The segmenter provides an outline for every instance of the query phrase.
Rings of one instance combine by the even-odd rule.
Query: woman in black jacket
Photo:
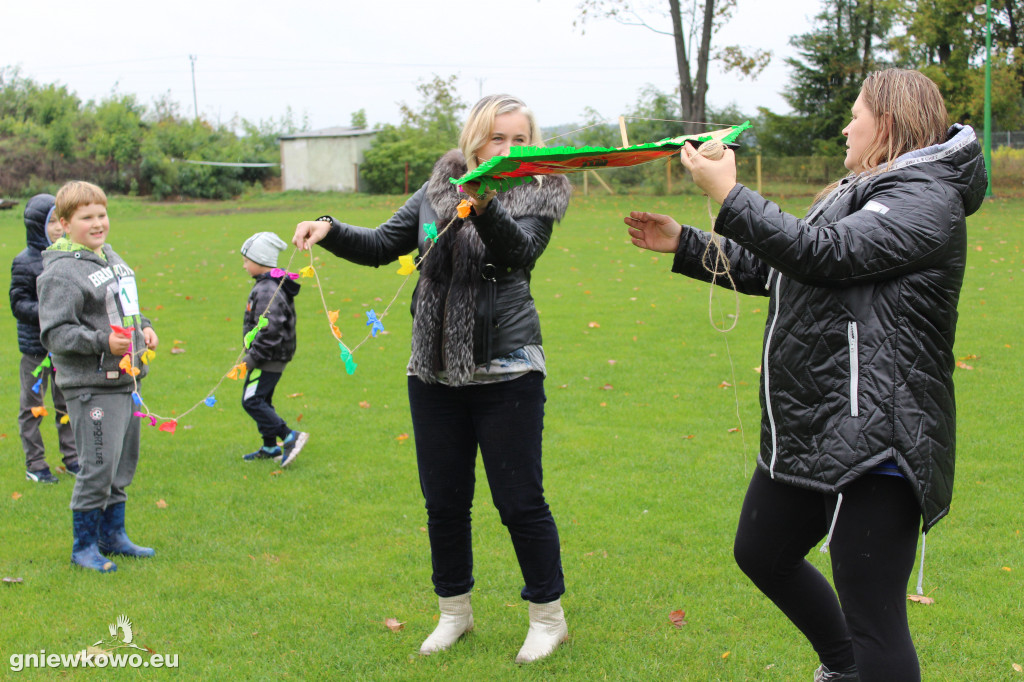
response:
[[[473,585],[470,511],[473,501],[475,458],[479,446],[495,506],[511,536],[525,584],[520,596],[529,602],[530,629],[515,661],[528,662],[547,656],[565,639],[567,629],[560,601],[564,586],[557,529],[543,494],[541,454],[545,365],[538,315],[530,291],[530,273],[550,240],[554,222],[563,218],[572,188],[562,175],[541,178],[498,194],[467,182],[464,194],[449,182],[514,145],[541,145],[536,119],[522,101],[504,94],[481,99],[472,109],[460,137],[459,147],[438,160],[431,177],[390,219],[376,229],[350,226],[327,216],[298,225],[292,242],[301,250],[317,243],[335,255],[361,265],[382,266],[417,248],[423,258],[412,304],[413,320],[412,353],[408,368],[408,388],[421,486],[426,502],[435,591],[439,598],[439,624],[419,649],[424,656],[448,648],[474,625],[469,597]],[[457,206],[464,197],[474,213],[458,219]],[[427,227],[440,233],[432,249]]]
[[[714,226],[738,291],[770,297],[761,374],[762,426],[758,464],[743,505],[733,552],[740,567],[810,640],[821,661],[814,680],[919,680],[919,665],[906,618],[905,592],[913,565],[919,524],[925,533],[948,512],[952,493],[955,448],[954,343],[958,299],[966,263],[966,217],[981,207],[987,178],[977,139],[969,126],[949,125],[945,107],[937,86],[919,72],[892,69],[872,74],[865,81],[846,128],[848,176],[822,191],[803,220],[783,212],[778,207],[736,181],[735,158],[730,150],[718,162],[685,152],[681,158],[699,187],[722,206]],[[634,212],[625,220],[635,246],[675,254],[673,272],[730,286],[720,275],[715,281],[701,261],[710,235],[658,214]],[[834,591],[824,576],[803,558],[822,538],[831,549]]]

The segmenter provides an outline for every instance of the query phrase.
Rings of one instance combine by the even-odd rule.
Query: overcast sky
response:
[[[183,0],[169,4],[116,0],[98,3],[54,0],[43,3],[4,3],[0,66],[19,66],[22,75],[41,83],[61,82],[84,100],[99,100],[113,92],[136,95],[147,107],[163,94],[178,102],[183,115],[193,115],[195,99],[202,117],[227,124],[235,115],[256,122],[282,118],[290,106],[298,123],[306,116],[311,129],[350,124],[352,112],[365,108],[370,125],[400,122],[399,102],[418,106],[417,83],[457,73],[459,96],[470,105],[483,94],[507,92],[522,98],[534,109],[542,126],[580,122],[587,106],[611,120],[630,109],[646,84],[670,93],[678,82],[672,37],[609,20],[591,20],[581,29],[572,25],[578,14],[578,0],[478,0],[458,3],[439,0],[370,1],[366,0],[253,0],[247,3]],[[821,0],[789,0],[784,11],[778,3],[740,0],[734,18],[716,35],[716,46],[735,44],[774,51],[773,62],[756,82],[713,71],[707,101],[719,107],[733,103],[753,115],[761,105],[783,114],[789,109],[778,94],[790,75],[782,57],[794,55],[788,37],[808,31]],[[651,24],[669,30],[668,16],[650,15]],[[195,55],[195,97],[190,56]]]

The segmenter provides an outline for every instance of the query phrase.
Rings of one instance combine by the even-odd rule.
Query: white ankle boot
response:
[[[438,624],[432,633],[422,644],[419,651],[420,655],[429,655],[436,652],[448,649],[465,633],[473,629],[473,618],[469,591],[467,593],[453,597],[438,597],[440,614]]]
[[[526,639],[515,660],[516,663],[527,663],[547,657],[567,638],[568,632],[563,610],[559,598],[552,602],[543,604],[529,602],[529,616],[530,624]]]

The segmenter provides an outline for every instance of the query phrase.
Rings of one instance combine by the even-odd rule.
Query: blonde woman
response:
[[[455,220],[422,262],[413,301],[412,355],[406,372],[421,488],[425,497],[433,571],[432,578],[440,609],[438,625],[419,650],[424,656],[448,648],[474,626],[470,597],[473,582],[470,513],[473,499],[476,452],[480,451],[495,506],[509,531],[525,583],[520,596],[529,602],[529,631],[515,661],[525,663],[548,656],[568,635],[560,598],[564,591],[558,533],[543,493],[541,451],[544,405],[545,360],[538,317],[530,291],[530,273],[549,242],[554,224],[566,211],[572,187],[563,176],[546,177],[501,193],[482,191],[477,183],[469,183],[461,194],[449,181],[496,155],[506,155],[512,145],[541,145],[539,129],[532,113],[523,102],[506,94],[484,97],[472,109],[460,137],[460,147],[439,159],[430,178],[388,221],[375,229],[350,226],[328,216],[298,224],[292,242],[302,250],[318,243],[333,254],[361,265],[382,266],[417,248],[422,256],[430,245],[424,227],[433,224],[439,232]],[[463,220],[456,217],[456,207],[464,197],[472,204],[472,214]]]
[[[686,153],[681,161],[708,196],[722,205],[715,225],[739,292],[770,297],[763,351],[761,389],[762,421],[758,464],[744,501],[733,550],[739,566],[811,642],[821,662],[814,680],[920,680],[919,663],[907,623],[905,597],[920,526],[924,534],[949,511],[954,473],[955,423],[953,342],[966,257],[966,217],[981,207],[987,177],[977,139],[969,126],[949,125],[944,103],[936,85],[919,72],[893,69],[871,74],[865,81],[846,129],[848,175],[821,193],[804,219],[796,218],[736,181],[735,156],[729,150],[719,162]],[[709,234],[657,214],[633,212],[625,220],[635,246],[675,254],[673,271],[706,281],[711,278],[701,263]],[[822,551],[830,547],[834,588],[804,556],[824,539]]]

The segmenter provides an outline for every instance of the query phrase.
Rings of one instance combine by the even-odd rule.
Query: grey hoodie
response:
[[[110,354],[109,341],[112,326],[133,327],[133,365],[141,370],[135,380],[144,378],[148,367],[139,360],[146,348],[142,329],[153,326],[138,310],[137,291],[133,270],[106,243],[102,248],[106,260],[90,250],[73,244],[65,237],[43,252],[43,271],[37,280],[41,337],[44,345],[51,353],[56,370],[56,382],[69,399],[85,393],[111,393],[132,392],[134,385],[132,377],[118,368],[122,357]]]

